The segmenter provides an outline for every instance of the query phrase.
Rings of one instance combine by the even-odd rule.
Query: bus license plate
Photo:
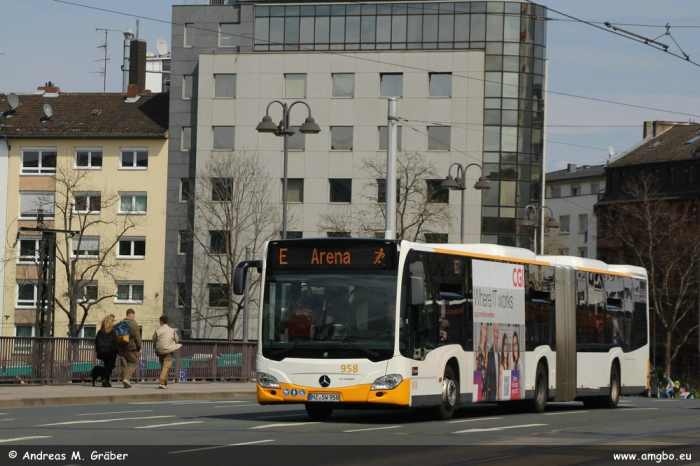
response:
[[[316,394],[310,393],[308,396],[308,401],[323,402],[340,402],[340,394]]]

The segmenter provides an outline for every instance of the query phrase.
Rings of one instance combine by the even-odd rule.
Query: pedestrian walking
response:
[[[103,319],[100,329],[95,338],[95,349],[98,359],[103,361],[102,382],[102,387],[111,387],[110,380],[110,376],[116,364],[116,360],[118,353],[116,343],[116,333],[114,329],[115,314],[109,314]],[[93,387],[95,380],[93,376]]]
[[[160,327],[153,333],[153,346],[161,364],[161,371],[158,389],[168,389],[168,372],[171,366],[173,359],[173,353],[182,346],[179,342],[177,331],[168,325],[168,317],[164,315],[160,317]]]
[[[128,338],[119,338],[119,332],[117,332],[118,337],[117,342],[123,341],[124,343],[118,344],[117,347],[120,359],[122,376],[122,382],[125,388],[131,388],[131,378],[139,363],[139,357],[141,353],[141,335],[137,324],[134,319],[135,317],[135,311],[129,308],[126,312],[126,317],[116,326],[121,326],[128,325]]]

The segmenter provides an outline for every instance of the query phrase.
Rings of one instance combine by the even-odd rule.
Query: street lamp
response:
[[[490,182],[484,178],[482,167],[476,163],[471,163],[465,167],[459,163],[453,163],[448,170],[448,174],[445,180],[441,183],[441,187],[454,190],[456,189],[461,191],[461,207],[460,230],[460,243],[465,243],[464,216],[465,196],[466,184],[466,172],[469,167],[476,166],[482,171],[482,174],[474,186],[475,189],[480,191],[483,190],[490,189]],[[453,178],[450,173],[453,166],[457,166],[457,177]]]
[[[532,229],[535,231],[540,228],[540,224],[543,219],[541,216],[542,209],[546,209],[550,211],[550,216],[544,226],[546,228],[559,228],[559,224],[554,218],[553,210],[545,205],[538,208],[531,205],[526,206],[524,215],[522,219],[518,221],[518,225],[527,229]],[[537,236],[535,233],[534,244],[534,251],[537,255]],[[534,221],[530,219],[529,210],[534,211],[535,215]]]
[[[256,128],[257,131],[263,133],[271,133],[284,138],[284,147],[283,190],[283,210],[282,239],[286,239],[287,233],[287,192],[288,170],[288,137],[294,135],[295,131],[290,125],[290,112],[293,106],[300,103],[306,106],[309,114],[304,123],[300,126],[299,131],[305,134],[318,134],[321,130],[312,117],[310,108],[304,101],[296,101],[289,104],[276,100],[269,103],[266,109],[266,114]],[[275,125],[269,115],[269,107],[275,103],[281,104],[283,111],[283,118],[278,125]]]

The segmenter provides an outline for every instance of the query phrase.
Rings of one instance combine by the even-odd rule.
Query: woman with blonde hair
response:
[[[95,350],[97,354],[97,358],[103,361],[104,365],[102,380],[102,387],[111,387],[110,380],[110,376],[116,364],[116,360],[118,353],[116,343],[116,333],[114,329],[115,314],[108,314],[103,320],[100,328],[95,338]],[[94,387],[94,379],[93,384]]]

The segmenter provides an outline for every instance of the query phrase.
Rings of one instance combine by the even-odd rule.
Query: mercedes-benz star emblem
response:
[[[324,388],[329,387],[331,382],[330,378],[326,375],[322,375],[319,380],[319,384]]]

